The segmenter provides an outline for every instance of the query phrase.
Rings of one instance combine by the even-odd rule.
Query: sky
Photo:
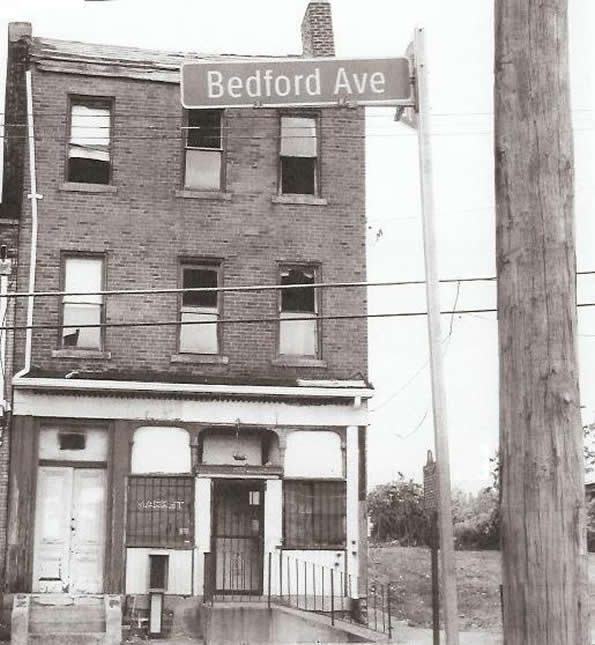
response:
[[[337,57],[402,57],[417,25],[426,28],[439,271],[441,278],[495,277],[495,218],[493,169],[493,0],[366,0],[331,0]],[[31,21],[34,35],[75,40],[208,53],[244,53],[276,56],[301,53],[300,24],[308,0],[220,0],[211,3],[186,0],[111,0],[97,3],[80,0],[2,0],[0,7],[0,82],[4,85],[7,22],[12,20]],[[369,486],[395,479],[400,472],[421,482],[427,449],[434,449],[426,317],[372,318],[369,324],[369,376],[377,391],[371,405],[369,440]],[[368,224],[368,280],[373,281],[423,280],[424,273],[416,132],[395,121],[393,108],[366,108],[366,200]],[[489,481],[489,461],[498,445],[498,367],[497,324],[494,312],[469,315],[441,316],[452,484],[474,491]],[[595,196],[595,85],[593,80],[595,5],[592,0],[569,0],[571,98],[574,128],[577,250],[578,271],[595,270],[595,219],[591,205]],[[595,307],[579,308],[579,363],[583,423],[595,422]],[[369,313],[425,311],[424,286],[370,287]],[[443,309],[494,308],[496,301],[495,281],[448,284],[440,286]],[[578,278],[579,302],[595,302],[595,275]]]

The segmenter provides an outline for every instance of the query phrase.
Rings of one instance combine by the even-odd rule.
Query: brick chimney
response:
[[[27,116],[26,103],[25,72],[29,65],[29,50],[32,33],[32,25],[26,22],[11,22],[8,26],[7,66],[5,92],[4,162],[3,171],[2,203],[0,210],[0,218],[19,219],[22,209],[27,132],[26,127]]]
[[[332,21],[331,8],[330,3],[326,0],[312,0],[308,5],[302,23],[301,30],[302,34],[303,56],[308,57],[331,57],[335,55],[334,39]]]

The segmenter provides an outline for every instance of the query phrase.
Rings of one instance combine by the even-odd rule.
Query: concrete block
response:
[[[122,641],[122,609],[120,596],[116,595],[106,595],[104,599],[105,605],[105,645],[120,645]]]
[[[22,594],[17,594],[14,599],[11,622],[11,645],[28,645],[29,610],[30,606],[29,596]]]

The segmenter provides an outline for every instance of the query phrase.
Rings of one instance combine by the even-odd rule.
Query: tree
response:
[[[589,627],[586,568],[583,453],[576,351],[576,315],[573,158],[568,79],[568,0],[535,1],[495,0],[495,173],[500,372],[500,454],[502,575],[504,594],[504,641],[509,645],[587,644]]]
[[[408,546],[415,546],[427,543],[429,526],[423,505],[423,487],[411,479],[406,480],[402,474],[398,472],[398,479],[389,483],[377,486],[368,496],[368,511],[372,526],[372,537],[382,541],[390,539],[399,540],[401,544]]]

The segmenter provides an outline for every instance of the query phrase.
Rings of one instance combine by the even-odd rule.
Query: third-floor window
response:
[[[318,135],[318,120],[316,116],[303,116],[281,115],[280,169],[280,194],[296,194],[319,195]]]
[[[223,111],[219,110],[205,109],[203,110],[188,110],[187,115],[187,125],[185,141],[185,188],[196,190],[220,190],[223,185],[223,176],[224,170],[223,161],[222,126]]]
[[[72,97],[70,104],[70,121],[67,168],[67,181],[72,182],[103,184],[109,184],[111,173],[110,145],[111,139],[111,100],[102,98],[82,97]]]

